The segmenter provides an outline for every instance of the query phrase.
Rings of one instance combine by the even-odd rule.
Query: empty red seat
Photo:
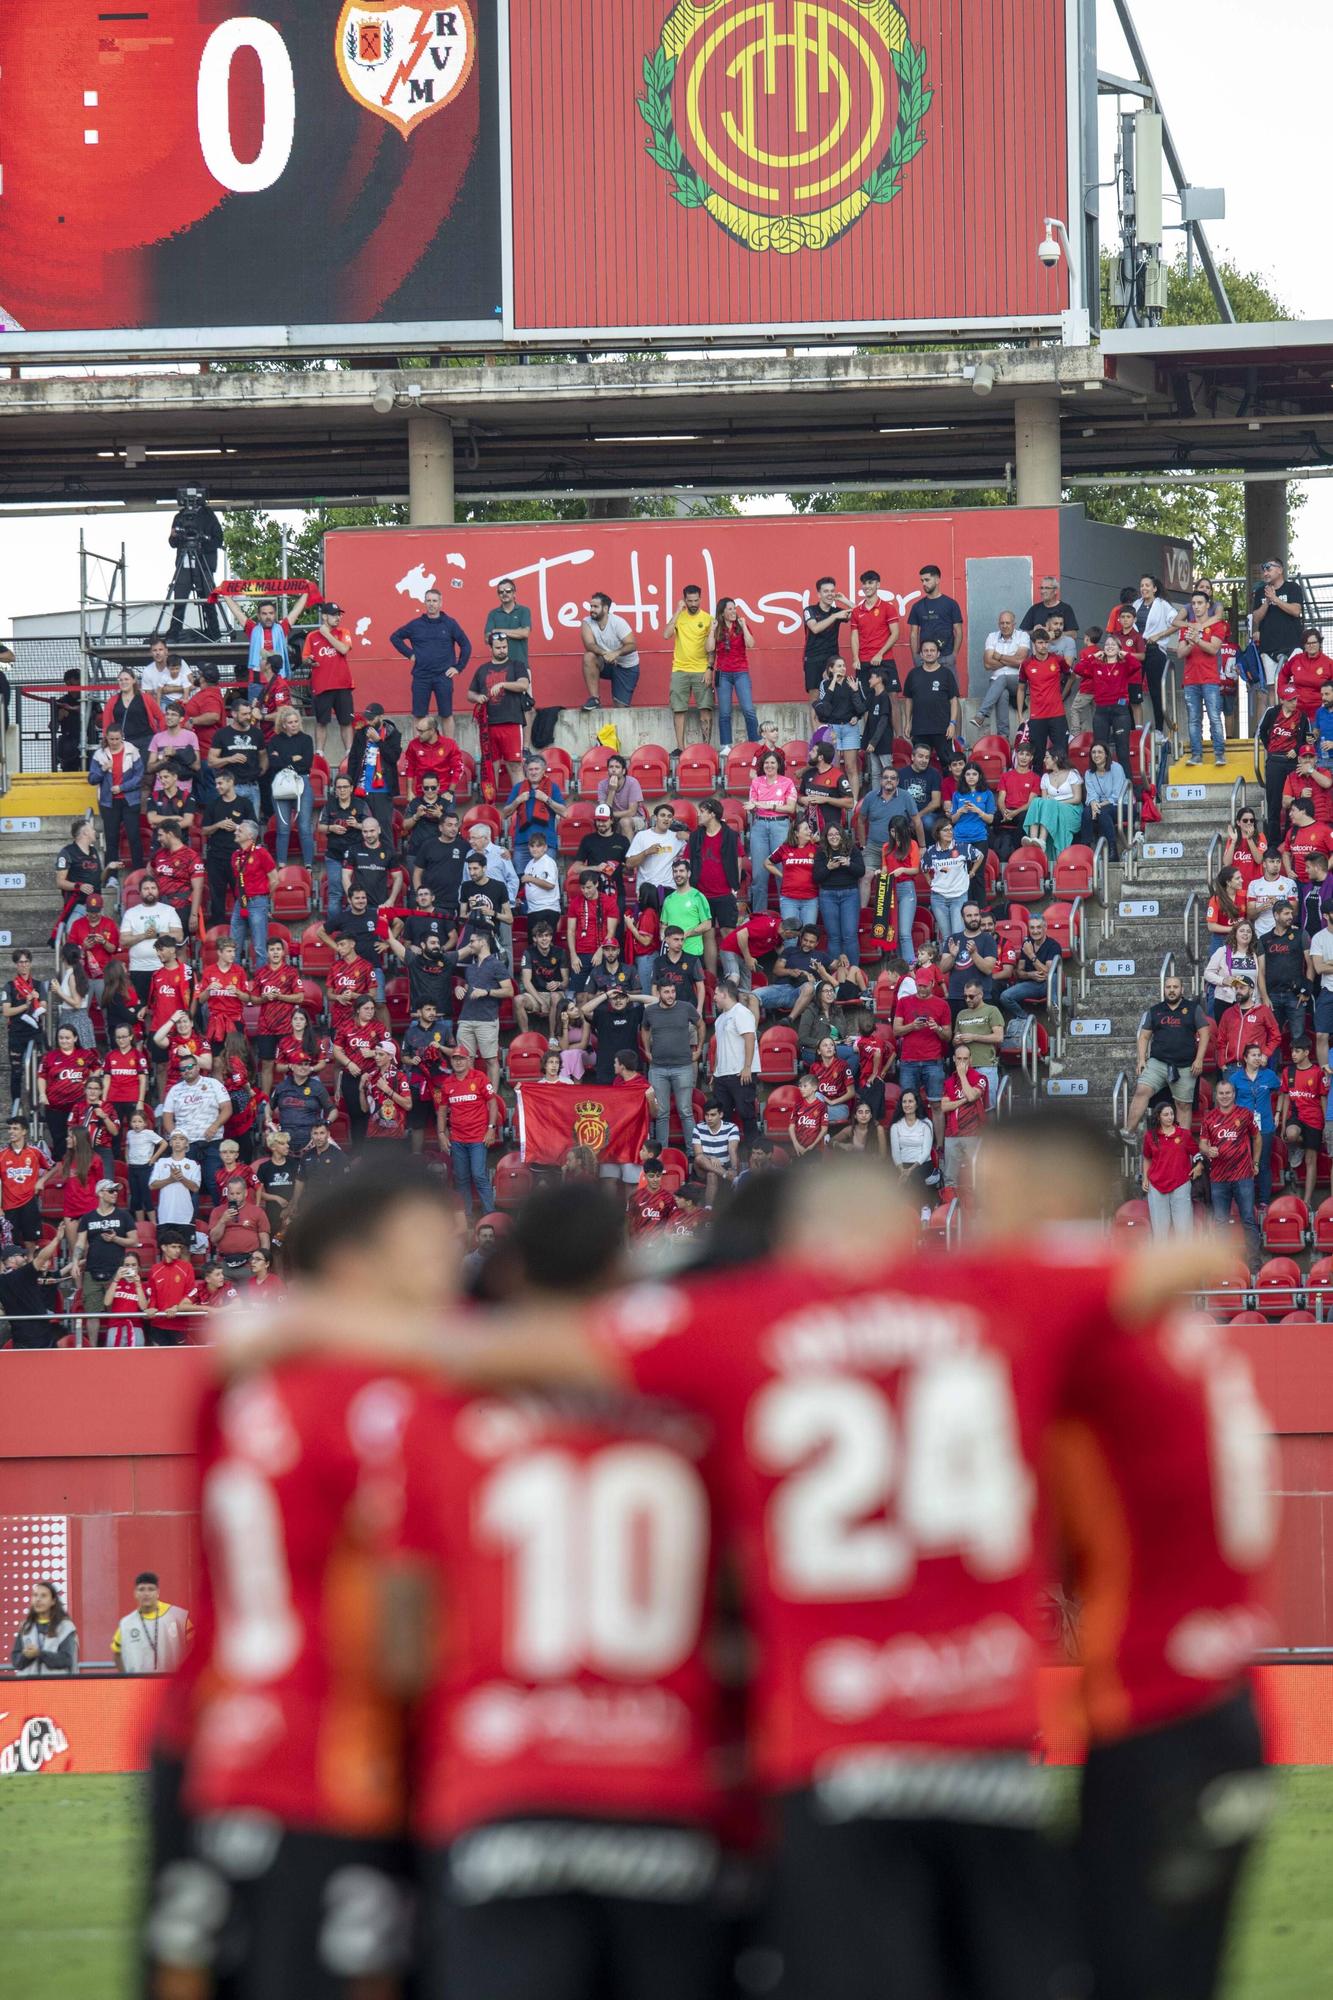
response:
[[[1054,893],[1061,897],[1087,896],[1093,894],[1095,879],[1094,853],[1091,847],[1076,843],[1063,851],[1054,862],[1052,884]]]
[[[717,789],[719,782],[719,764],[718,753],[712,744],[700,743],[687,746],[681,753],[677,766],[677,789],[683,794],[706,797]]]
[[[1277,1252],[1287,1251],[1300,1252],[1307,1244],[1309,1228],[1309,1212],[1303,1200],[1295,1195],[1286,1194],[1276,1198],[1269,1204],[1263,1225],[1262,1238],[1264,1248]]]
[[[747,798],[751,780],[765,746],[761,744],[753,744],[748,742],[734,744],[727,756],[725,766],[725,785],[727,793],[735,797]]]
[[[539,1078],[547,1048],[547,1037],[535,1032],[525,1032],[515,1036],[506,1050],[506,1073],[511,1084]]]
[[[661,745],[651,743],[642,745],[631,753],[628,762],[628,773],[638,781],[647,800],[663,797],[670,788],[670,753]]]
[[[659,1150],[665,1172],[676,1171],[680,1176],[682,1181],[688,1177],[691,1163],[683,1149],[668,1144]]]
[[[1301,1275],[1300,1267],[1293,1258],[1280,1256],[1266,1260],[1255,1276],[1256,1303],[1267,1318],[1274,1318],[1300,1305]]]
[[[493,839],[499,842],[503,827],[502,817],[498,808],[492,804],[480,803],[467,808],[460,823],[460,833],[466,839],[469,828],[475,824],[484,824],[489,828]]]
[[[571,801],[568,813],[560,821],[558,843],[559,852],[569,854],[575,853],[585,835],[595,830],[595,802],[585,796]]]
[[[1320,1203],[1314,1214],[1313,1223],[1313,1245],[1318,1250],[1333,1251],[1333,1195]]]
[[[1333,1257],[1323,1257],[1312,1263],[1306,1278],[1306,1298],[1311,1307],[1317,1306],[1326,1318],[1333,1317]]]
[[[494,1181],[497,1205],[502,1209],[516,1208],[532,1192],[533,1178],[530,1168],[523,1164],[518,1153],[511,1152],[502,1156],[495,1166]]]
[[[1026,903],[1038,903],[1046,893],[1046,872],[1044,856],[1038,847],[1029,843],[1018,848],[1004,866],[1003,875],[1005,897],[1011,902]]]
[[[1279,1324],[1284,1325],[1312,1325],[1316,1324],[1314,1314],[1306,1309],[1298,1309],[1284,1314]]]
[[[1082,929],[1082,913],[1077,904],[1061,903],[1049,904],[1044,913],[1049,937],[1059,948],[1063,957],[1068,958],[1076,952]]]
[[[560,788],[567,800],[573,788],[573,764],[569,753],[562,747],[551,745],[540,753],[545,758],[549,775]]]
[[[873,1008],[876,1021],[892,1021],[900,978],[897,974],[886,970],[881,972],[875,980],[873,991]]]
[[[596,744],[582,755],[579,763],[578,782],[578,793],[582,799],[595,798],[598,786],[606,774],[607,765],[613,752],[606,745]]]
[[[1010,744],[1003,735],[994,734],[980,737],[972,747],[970,757],[981,769],[989,787],[995,789],[1010,766],[1011,756]]]
[[[271,895],[271,911],[274,916],[289,922],[302,922],[311,914],[314,898],[312,878],[309,871],[301,864],[287,864],[277,871]]]
[[[299,966],[303,976],[322,977],[330,970],[335,961],[335,954],[331,946],[315,934],[318,927],[311,925],[302,934],[299,950]]]
[[[668,802],[672,805],[674,821],[678,829],[682,829],[688,833],[694,831],[698,824],[698,808],[691,800],[675,797]]]
[[[1085,730],[1070,738],[1068,749],[1068,762],[1071,769],[1080,773],[1086,773],[1090,762],[1090,756],[1094,741],[1091,731]]]
[[[769,1094],[764,1107],[764,1119],[765,1131],[771,1135],[784,1135],[788,1133],[794,1111],[799,1100],[799,1092],[792,1083],[776,1086]]]
[[[762,1030],[759,1039],[759,1072],[762,1082],[776,1084],[794,1082],[799,1074],[799,1038],[794,1028],[780,1024],[774,1024]]]

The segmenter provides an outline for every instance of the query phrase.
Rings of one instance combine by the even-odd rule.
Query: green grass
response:
[[[139,1780],[128,1777],[79,1777],[46,1775],[0,1779],[0,1993],[40,1992],[41,2000],[129,2000],[134,1991],[135,1925],[142,1859]],[[1275,1829],[1250,1877],[1239,1922],[1225,2000],[1310,2000],[1326,1990],[1333,1953],[1333,1769],[1299,1769],[1286,1774],[1284,1805]]]

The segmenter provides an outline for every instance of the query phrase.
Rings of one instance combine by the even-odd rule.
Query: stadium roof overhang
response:
[[[725,492],[912,484],[1003,486],[1013,473],[1016,399],[1041,396],[1058,401],[1065,478],[1284,471],[1333,466],[1333,322],[1113,332],[1098,346],[621,357],[399,369],[396,363],[319,372],[17,376],[0,382],[0,506],[151,506],[169,501],[180,482],[207,483],[216,504],[288,506],[406,496],[409,423],[419,408],[446,413],[455,432],[459,500],[525,494],[625,495],[675,488]]]

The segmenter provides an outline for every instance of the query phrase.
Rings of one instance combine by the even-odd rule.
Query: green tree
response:
[[[1091,520],[1193,542],[1198,572],[1212,576],[1244,577],[1246,570],[1244,488],[1239,482],[1227,481],[1218,485],[1169,487],[1145,484],[1067,490],[1065,498],[1082,502]],[[1206,325],[1219,323],[1220,316],[1204,273],[1197,266],[1189,273],[1183,255],[1168,269],[1168,301],[1163,321],[1168,325]],[[1287,320],[1292,317],[1261,274],[1243,271],[1227,261],[1219,266],[1237,321]],[[1103,323],[1114,324],[1110,300],[1111,259],[1102,256]],[[1294,518],[1306,499],[1303,487],[1289,491],[1289,515]]]
[[[286,557],[283,553],[283,524],[263,510],[231,509],[225,517],[224,544],[231,574],[236,577],[303,576],[319,581],[322,575],[322,545],[324,533],[331,528],[404,525],[408,510],[401,504],[387,504],[373,506],[321,508],[286,527]]]

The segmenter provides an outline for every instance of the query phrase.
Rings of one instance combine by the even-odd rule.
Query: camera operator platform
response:
[[[167,634],[168,642],[174,646],[183,640],[188,612],[192,607],[201,637],[215,641],[222,636],[217,608],[212,596],[216,581],[217,560],[223,541],[223,525],[208,503],[207,489],[201,486],[183,486],[177,489],[178,509],[170,526],[169,541],[177,556],[168,599],[173,611]]]

